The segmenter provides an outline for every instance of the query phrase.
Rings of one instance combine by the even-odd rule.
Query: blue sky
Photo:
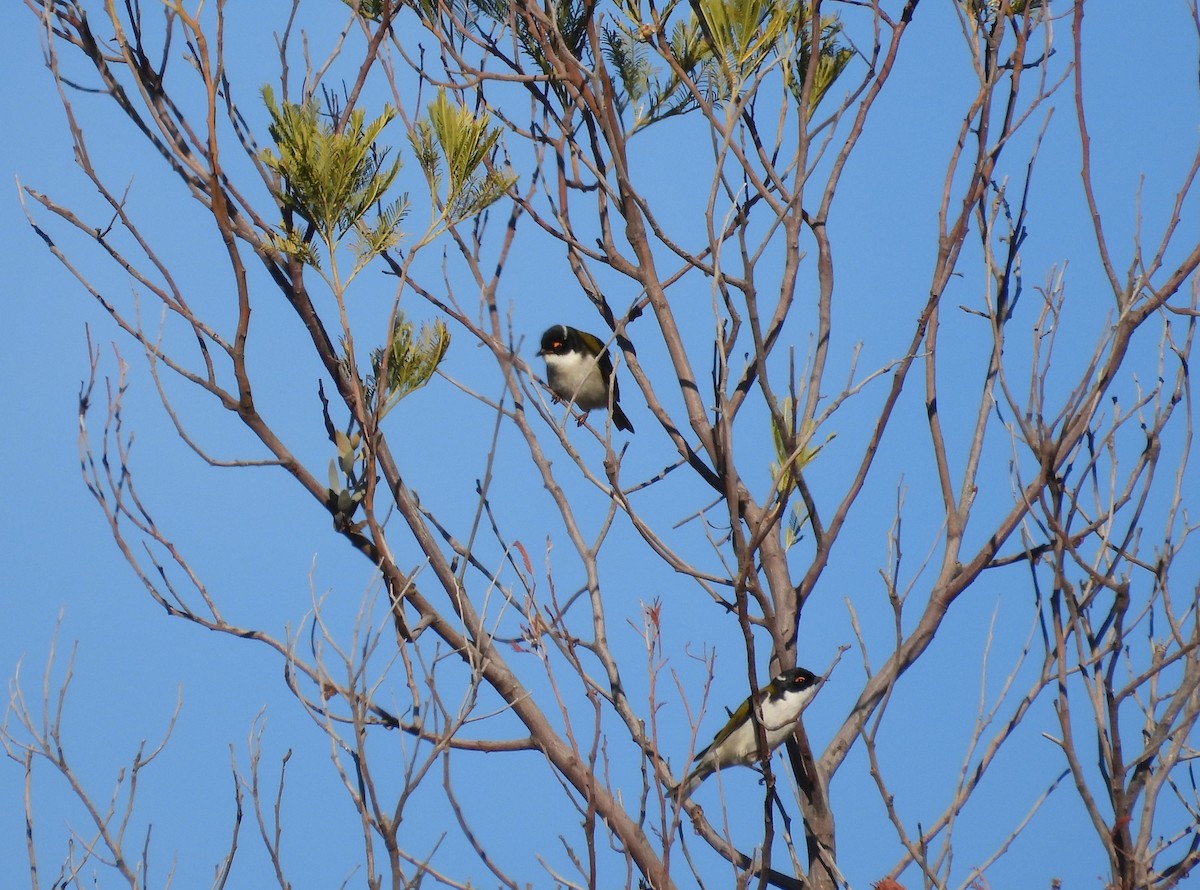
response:
[[[74,677],[64,719],[66,748],[84,783],[102,801],[141,741],[161,739],[179,697],[183,703],[170,745],[142,777],[134,833],[153,823],[151,887],[175,870],[175,887],[206,886],[228,843],[233,808],[231,755],[245,771],[248,739],[261,726],[267,785],[289,748],[284,845],[298,887],[355,886],[356,819],[330,763],[329,743],[285,691],[280,661],[259,647],[168,620],[143,592],[121,556],[79,474],[77,396],[87,373],[86,329],[103,356],[101,375],[115,376],[114,340],[131,367],[124,422],[136,432],[132,459],[147,503],[237,622],[283,631],[301,626],[316,597],[341,626],[350,624],[363,596],[380,596],[369,567],[331,535],[328,518],[278,470],[219,470],[207,467],[175,436],[138,353],[27,226],[14,185],[0,204],[8,282],[0,373],[6,432],[0,439],[7,507],[1,516],[0,586],[9,616],[0,629],[0,674],[20,670],[22,690],[36,698],[57,627],[56,680],[62,678],[75,642]],[[846,368],[853,344],[862,340],[864,369],[895,358],[932,263],[935,217],[947,151],[972,80],[955,17],[936,3],[920,8],[905,57],[848,171],[830,233],[839,248],[839,331],[834,368]],[[1146,231],[1157,235],[1198,140],[1197,37],[1183,3],[1156,4],[1137,17],[1111,5],[1089,4],[1086,78],[1101,209],[1123,271],[1139,213]],[[928,659],[906,676],[886,722],[884,767],[910,824],[935,816],[959,767],[978,692],[980,660],[995,620],[993,692],[1030,630],[1028,577],[1014,570],[977,583],[972,605],[951,616]],[[868,496],[855,512],[857,547],[837,553],[802,628],[803,664],[821,670],[852,637],[845,602],[853,600],[879,648],[888,637],[879,578],[899,485],[918,508],[933,495],[929,463],[912,462],[899,433],[882,452]],[[73,163],[64,119],[27,9],[8,3],[1,11],[5,102],[15,133],[0,141],[0,170],[99,219],[95,200]],[[641,604],[662,599],[670,664],[688,684],[701,682],[701,665],[689,657],[703,642],[719,652],[714,702],[733,704],[744,694],[738,631],[730,625],[695,634],[696,591],[639,552],[630,529],[620,524],[602,567],[615,644],[634,664]],[[1036,197],[1024,265],[1029,287],[1066,261],[1070,291],[1081,295],[1081,332],[1103,324],[1086,295],[1103,292],[1078,184],[1069,90],[1058,97],[1034,176]],[[75,99],[115,182],[132,181],[131,199],[188,291],[204,299],[228,285],[213,269],[215,238],[180,207],[181,189],[154,167],[125,126],[94,98]],[[440,381],[404,403],[409,433],[395,447],[429,507],[450,513],[472,500],[491,415]],[[530,753],[508,770],[497,755],[462,758],[455,785],[474,806],[472,828],[511,856],[505,864],[539,887],[547,883],[524,848],[525,836],[545,837],[545,855],[556,858],[559,811],[528,804],[558,790]],[[1062,788],[989,876],[992,886],[1102,886],[1103,856],[1069,788]],[[1062,766],[1040,733],[1051,716],[1039,708],[961,818],[956,858],[965,868],[988,854]],[[314,428],[316,364],[298,349],[295,322],[266,299],[256,309],[255,324],[278,335],[257,340],[252,356],[270,416],[318,472],[330,456],[320,427]],[[598,325],[567,272],[539,239],[524,234],[500,293],[532,358],[538,333],[551,322]],[[851,883],[864,888],[896,860],[899,851],[865,773],[860,745],[832,788]],[[581,582],[526,459],[515,452],[497,466],[497,499],[514,510],[506,532],[524,542],[538,571],[551,563],[560,596]],[[65,825],[82,821],[61,779],[42,767],[33,788],[41,870],[47,879],[57,871]],[[6,760],[0,776],[0,870],[15,876],[25,865],[21,770]],[[171,391],[193,432],[223,457],[260,456],[222,414],[176,385]],[[851,650],[805,721],[818,746],[836,728],[860,687],[859,655]],[[626,479],[649,477],[669,460],[669,447],[627,385],[625,407],[639,431],[626,463]],[[435,784],[413,804],[409,840],[415,850],[430,850],[443,830],[460,843]],[[445,371],[491,395],[499,380],[465,338],[453,345]],[[665,144],[642,147],[639,164],[662,167],[665,198],[687,175],[689,156]],[[248,817],[233,887],[263,886],[270,876]],[[675,521],[696,490],[673,478],[646,511],[661,523]],[[971,404],[979,358],[964,340],[962,390],[945,384],[946,405]],[[269,60],[249,38],[231,38],[231,54],[252,78]],[[837,415],[837,448],[860,442],[869,409]],[[87,274],[127,298],[129,280],[90,257]],[[755,783],[730,774],[725,791],[753,813]],[[687,743],[679,703],[664,708],[671,745]],[[947,305],[978,304],[978,281],[961,280]],[[1180,245],[1194,245],[1200,206],[1190,197]],[[935,536],[918,521],[910,549],[915,564]],[[596,492],[572,481],[577,504],[605,509]],[[402,755],[403,739],[379,739],[380,759]],[[522,815],[489,822],[485,814],[495,805]],[[649,343],[639,354],[650,369],[660,360]],[[363,287],[389,292],[381,277],[367,275]],[[915,386],[903,400],[906,411],[920,409]],[[263,3],[265,23],[287,4]],[[679,545],[704,553],[697,541],[680,532]],[[712,712],[700,728],[701,743],[715,728]],[[404,186],[421,195],[414,164]],[[795,331],[798,356],[808,348],[803,330]],[[470,873],[485,887],[488,874],[477,865]],[[257,20],[258,40],[274,27]],[[500,447],[520,444],[505,430]]]

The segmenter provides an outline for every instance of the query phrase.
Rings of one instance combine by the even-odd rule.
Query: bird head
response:
[[[573,330],[567,326],[562,324],[553,326],[546,330],[542,336],[538,356],[555,355],[562,355],[575,350],[579,347],[576,342],[577,338],[572,336]]]
[[[822,682],[823,678],[804,668],[796,667],[785,671],[771,680],[766,689],[768,697],[776,699],[788,697],[794,694],[815,691],[816,687]]]

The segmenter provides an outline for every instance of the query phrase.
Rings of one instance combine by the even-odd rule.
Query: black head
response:
[[[813,688],[824,679],[804,668],[798,667],[783,672],[772,681],[771,687],[773,695],[780,695],[792,692],[802,691]]]
[[[546,330],[542,336],[538,356],[551,355],[564,355],[570,352],[581,351],[581,344],[578,331],[565,325],[554,325]]]

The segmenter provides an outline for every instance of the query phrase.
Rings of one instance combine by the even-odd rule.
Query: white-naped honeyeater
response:
[[[611,358],[602,341],[593,335],[565,325],[555,325],[546,330],[541,339],[541,346],[538,354],[546,361],[548,385],[557,399],[574,405],[583,413],[578,422],[581,426],[587,413],[598,408],[606,408],[609,404],[609,388],[612,388],[612,420],[617,429],[634,432],[633,426],[618,403],[618,386],[614,376]]]
[[[759,720],[764,729],[768,751],[773,752],[792,734],[796,722],[823,679],[804,668],[797,667],[783,672],[755,695]],[[687,799],[703,781],[716,771],[735,765],[753,765],[760,760],[756,729],[750,717],[752,701],[749,697],[733,713],[711,743],[695,756],[692,770],[680,785],[681,799]]]

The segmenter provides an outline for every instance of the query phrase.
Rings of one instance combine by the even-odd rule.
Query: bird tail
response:
[[[706,763],[701,763],[691,772],[687,776],[680,784],[677,788],[677,793],[680,801],[687,800],[701,783],[714,771],[712,767]]]
[[[614,424],[618,430],[622,430],[634,433],[634,427],[619,405],[614,404],[613,409],[613,420]]]

